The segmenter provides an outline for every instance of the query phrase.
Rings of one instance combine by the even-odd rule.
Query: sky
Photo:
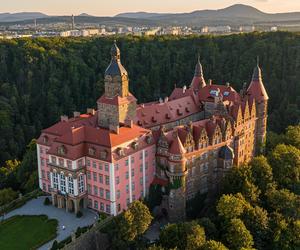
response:
[[[21,12],[36,11],[51,15],[68,15],[72,14],[77,15],[81,13],[86,13],[99,16],[112,16],[124,12],[147,11],[145,12],[173,13],[190,12],[195,10],[208,9],[220,9],[238,3],[250,5],[259,9],[265,12],[271,13],[300,11],[300,0],[242,0],[238,1],[230,0],[0,0],[0,13],[7,12]]]

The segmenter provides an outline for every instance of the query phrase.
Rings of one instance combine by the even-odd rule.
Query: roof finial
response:
[[[257,56],[257,65],[259,68],[259,60],[260,60],[259,56]]]
[[[200,53],[198,51],[198,63],[200,63]]]

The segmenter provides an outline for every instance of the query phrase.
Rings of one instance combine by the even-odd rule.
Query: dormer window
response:
[[[48,143],[49,139],[48,136],[43,136],[43,143]]]
[[[125,153],[123,148],[118,148],[117,150],[117,154],[120,156],[125,156]]]
[[[106,150],[102,150],[100,153],[100,158],[102,159],[106,159],[107,158],[107,154],[108,154]]]
[[[94,156],[95,156],[96,152],[95,148],[91,147],[90,149],[89,147],[88,153],[89,151],[89,155]]]
[[[147,144],[151,144],[153,140],[152,136],[147,136],[146,139]]]
[[[57,150],[57,153],[60,155],[65,155],[67,152],[67,150],[65,146],[63,145],[61,146],[59,146]]]
[[[138,147],[138,141],[137,143],[136,141],[132,143],[132,148],[136,150]]]

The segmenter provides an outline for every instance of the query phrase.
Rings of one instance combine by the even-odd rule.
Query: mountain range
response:
[[[215,25],[247,25],[269,23],[283,23],[287,22],[291,23],[295,22],[300,24],[300,12],[280,13],[272,14],[266,13],[247,5],[237,4],[226,8],[217,10],[199,10],[188,13],[159,13],[137,12],[122,13],[112,17],[100,17],[94,16],[84,13],[81,14],[75,18],[76,23],[82,23],[86,22],[109,25],[147,25],[151,26],[160,25],[183,25],[192,26]],[[15,23],[25,23],[32,22],[33,19],[38,19],[38,23],[70,22],[70,17],[66,16],[49,16],[45,14],[37,12],[24,12],[22,13],[0,13],[0,22]]]

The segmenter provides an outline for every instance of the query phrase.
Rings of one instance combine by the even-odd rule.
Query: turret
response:
[[[256,136],[256,152],[258,153],[262,153],[263,148],[265,144],[266,137],[267,115],[268,100],[269,98],[266,91],[262,80],[262,76],[261,69],[259,65],[259,60],[257,60],[257,64],[254,70],[251,82],[247,91],[247,94],[249,98],[250,103],[251,102],[255,101],[257,113]]]
[[[186,151],[178,135],[178,131],[174,131],[173,138],[168,152],[169,156],[168,161],[168,169],[166,172],[167,176],[169,177],[170,185],[169,206],[168,213],[170,221],[182,221],[185,219],[186,199],[186,193],[185,186],[187,170],[186,169],[186,159],[184,155]]]
[[[195,68],[194,76],[192,82],[190,86],[196,92],[197,92],[202,88],[206,86],[206,84],[203,75],[203,70],[202,65],[200,61],[200,56],[198,56],[198,61],[195,67]]]

